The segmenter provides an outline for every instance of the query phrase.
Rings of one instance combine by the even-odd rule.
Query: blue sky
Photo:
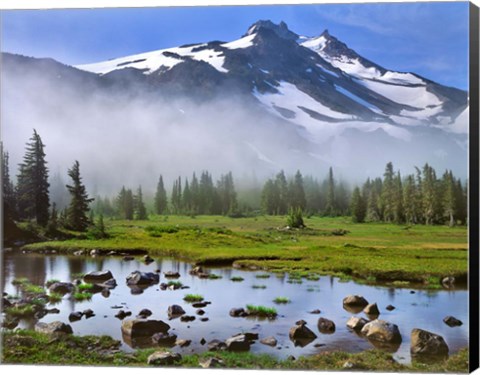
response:
[[[58,10],[2,10],[2,24],[1,45],[3,51],[38,57],[50,57],[70,65],[101,61],[112,58],[190,43],[217,40],[227,41],[239,38],[257,19],[269,19],[275,22],[285,21],[291,30],[301,35],[314,36],[326,29],[361,55],[389,69],[401,71],[411,71],[443,84],[464,89],[468,89],[468,2],[429,2],[425,3],[396,3],[242,6],[179,7],[112,9]]]

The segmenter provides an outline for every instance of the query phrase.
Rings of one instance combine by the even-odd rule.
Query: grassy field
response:
[[[234,264],[241,267],[254,267],[306,276],[313,273],[335,275],[372,282],[419,282],[428,287],[439,287],[441,277],[454,276],[462,281],[466,279],[468,263],[467,227],[428,226],[420,225],[411,226],[379,223],[353,223],[350,218],[326,218],[314,217],[305,219],[306,229],[285,229],[286,218],[279,216],[261,216],[253,218],[231,218],[219,216],[156,216],[147,221],[105,221],[109,237],[105,239],[95,239],[82,235],[70,240],[42,242],[26,245],[24,249],[32,251],[55,250],[61,253],[70,253],[82,249],[86,250],[143,252],[147,251],[151,256],[173,256],[199,264]]]

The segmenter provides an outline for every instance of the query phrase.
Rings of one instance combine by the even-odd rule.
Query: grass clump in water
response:
[[[254,277],[261,279],[265,279],[270,278],[270,274],[258,274]]]
[[[167,284],[168,288],[170,286],[172,286],[177,289],[182,287],[183,286],[182,282],[178,281],[169,281]]]
[[[286,304],[291,302],[291,300],[287,297],[278,297],[274,299],[273,302],[279,304]]]
[[[223,278],[222,277],[222,276],[214,274],[209,274],[208,277],[208,279],[214,280],[219,279]]]
[[[252,288],[255,289],[265,289],[267,288],[266,285],[252,285]]]
[[[188,294],[182,299],[187,302],[200,302],[204,300],[204,298],[202,295],[194,294]]]
[[[275,308],[268,307],[262,306],[257,306],[249,304],[247,306],[246,304],[248,314],[253,316],[264,317],[268,317],[272,318],[277,316],[277,312]]]
[[[77,288],[79,292],[89,291],[93,289],[94,287],[94,285],[90,283],[84,283],[79,285],[78,284]]]
[[[51,293],[48,298],[49,298],[49,302],[52,304],[57,303],[61,301],[63,297],[63,295],[58,293]]]
[[[93,294],[89,292],[77,292],[73,294],[73,297],[75,301],[82,301],[89,300],[92,298]]]
[[[234,282],[239,282],[244,281],[244,278],[243,278],[239,276],[235,276],[230,279],[230,280]]]

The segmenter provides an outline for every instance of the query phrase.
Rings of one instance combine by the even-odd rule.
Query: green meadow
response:
[[[350,217],[311,217],[305,219],[306,228],[296,229],[286,227],[286,216],[263,216],[243,218],[232,218],[221,216],[151,216],[150,220],[138,221],[104,220],[108,238],[97,239],[90,234],[70,232],[71,239],[35,243],[24,246],[25,251],[55,251],[68,254],[79,250],[108,252],[148,254],[159,257],[166,256],[180,258],[196,264],[212,265],[219,264],[230,264],[234,266],[288,273],[306,277],[316,274],[325,274],[360,280],[372,283],[421,283],[428,287],[439,287],[441,278],[452,275],[459,280],[466,280],[468,265],[467,226],[402,225],[383,223],[353,223]]]

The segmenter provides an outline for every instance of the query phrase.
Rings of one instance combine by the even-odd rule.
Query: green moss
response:
[[[232,276],[230,280],[234,282],[240,282],[244,281],[244,278],[239,276],[234,276],[233,278]]]
[[[79,285],[78,284],[77,288],[79,292],[89,291],[93,289],[94,287],[94,285],[90,283],[83,283]]]
[[[76,301],[80,301],[89,300],[92,298],[93,294],[89,292],[77,292],[73,294],[73,299]]]
[[[289,298],[285,297],[276,297],[273,301],[274,303],[281,304],[286,304],[291,302]]]
[[[277,316],[277,312],[275,308],[273,308],[262,306],[257,306],[249,304],[246,306],[247,310],[247,314],[262,317],[273,317]]]

